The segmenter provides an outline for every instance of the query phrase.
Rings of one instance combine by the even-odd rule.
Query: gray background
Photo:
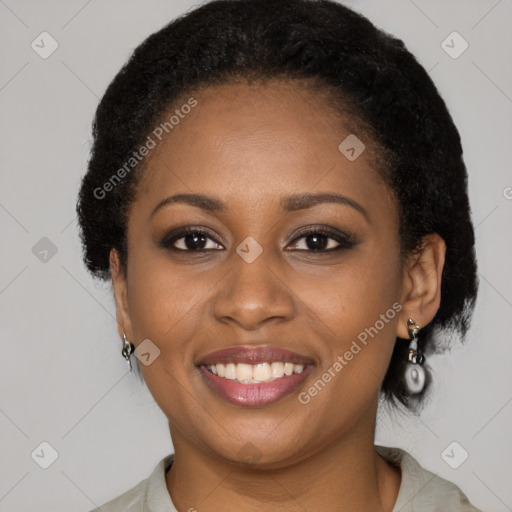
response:
[[[106,87],[133,50],[144,38],[195,4],[190,1],[26,1],[0,0],[0,71],[1,147],[0,228],[2,259],[0,269],[1,355],[0,434],[2,450],[0,460],[0,511],[89,511],[146,478],[160,459],[172,450],[166,419],[146,389],[126,367],[114,321],[115,310],[109,286],[91,280],[82,263],[74,207],[80,179],[85,170],[91,143],[90,130],[94,110]],[[481,286],[473,324],[466,346],[456,345],[450,354],[430,359],[435,371],[435,386],[429,407],[417,418],[379,416],[378,444],[404,447],[431,471],[460,485],[474,504],[487,511],[512,511],[511,461],[512,379],[511,375],[512,279],[511,267],[512,175],[510,168],[512,93],[510,58],[512,46],[512,0],[486,1],[364,0],[347,3],[369,17],[378,26],[401,38],[433,77],[449,107],[462,136],[475,226]],[[48,59],[42,59],[30,46],[43,30],[49,32],[60,46]],[[455,30],[469,43],[469,48],[455,60],[446,53],[440,43]],[[42,469],[30,455],[45,440],[59,455],[49,469]],[[463,448],[470,457],[454,470],[440,454],[454,441],[458,443],[451,459],[460,459]],[[45,257],[31,249],[44,237],[49,238],[58,251]]]

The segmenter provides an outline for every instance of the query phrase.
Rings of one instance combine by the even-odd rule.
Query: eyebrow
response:
[[[301,194],[296,194],[285,197],[280,200],[280,208],[281,212],[286,213],[310,208],[316,205],[326,203],[335,203],[351,207],[360,213],[368,220],[368,215],[365,209],[358,203],[352,199],[343,195],[334,193],[305,193]],[[214,213],[224,213],[229,209],[227,203],[218,198],[202,194],[185,194],[176,194],[168,197],[159,202],[149,217],[153,217],[159,210],[168,205],[178,203],[184,203]]]

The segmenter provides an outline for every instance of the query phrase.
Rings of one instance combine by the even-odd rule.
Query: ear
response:
[[[127,288],[127,282],[126,271],[122,268],[118,251],[112,247],[109,256],[110,270],[112,278],[112,284],[114,293],[116,308],[116,316],[118,331],[120,338],[123,339],[123,334],[126,333],[128,340],[132,340],[132,331],[128,305]]]
[[[399,322],[397,328],[397,337],[410,339],[406,325],[408,318],[412,318],[421,328],[427,325],[434,317],[439,307],[441,298],[441,278],[445,260],[446,248],[446,242],[436,233],[427,235],[423,238],[420,250],[410,256],[404,266],[401,302],[403,308],[400,313]]]

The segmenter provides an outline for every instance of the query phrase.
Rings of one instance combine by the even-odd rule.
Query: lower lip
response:
[[[216,393],[229,402],[236,405],[250,407],[254,407],[266,405],[277,402],[284,397],[294,392],[305,380],[312,369],[312,365],[307,365],[301,373],[283,377],[270,382],[251,384],[243,384],[235,380],[228,379],[215,375],[209,371],[203,366],[200,367],[201,372],[207,383]]]

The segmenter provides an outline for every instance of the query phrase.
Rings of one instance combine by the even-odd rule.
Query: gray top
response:
[[[483,512],[469,503],[468,499],[456,485],[423,468],[411,455],[399,448],[387,447],[376,445],[374,449],[386,459],[401,468],[402,478],[398,496],[392,512]],[[126,492],[90,512],[178,512],[171,499],[166,486],[165,474],[172,463],[174,454],[170,454],[161,459],[150,476]]]

